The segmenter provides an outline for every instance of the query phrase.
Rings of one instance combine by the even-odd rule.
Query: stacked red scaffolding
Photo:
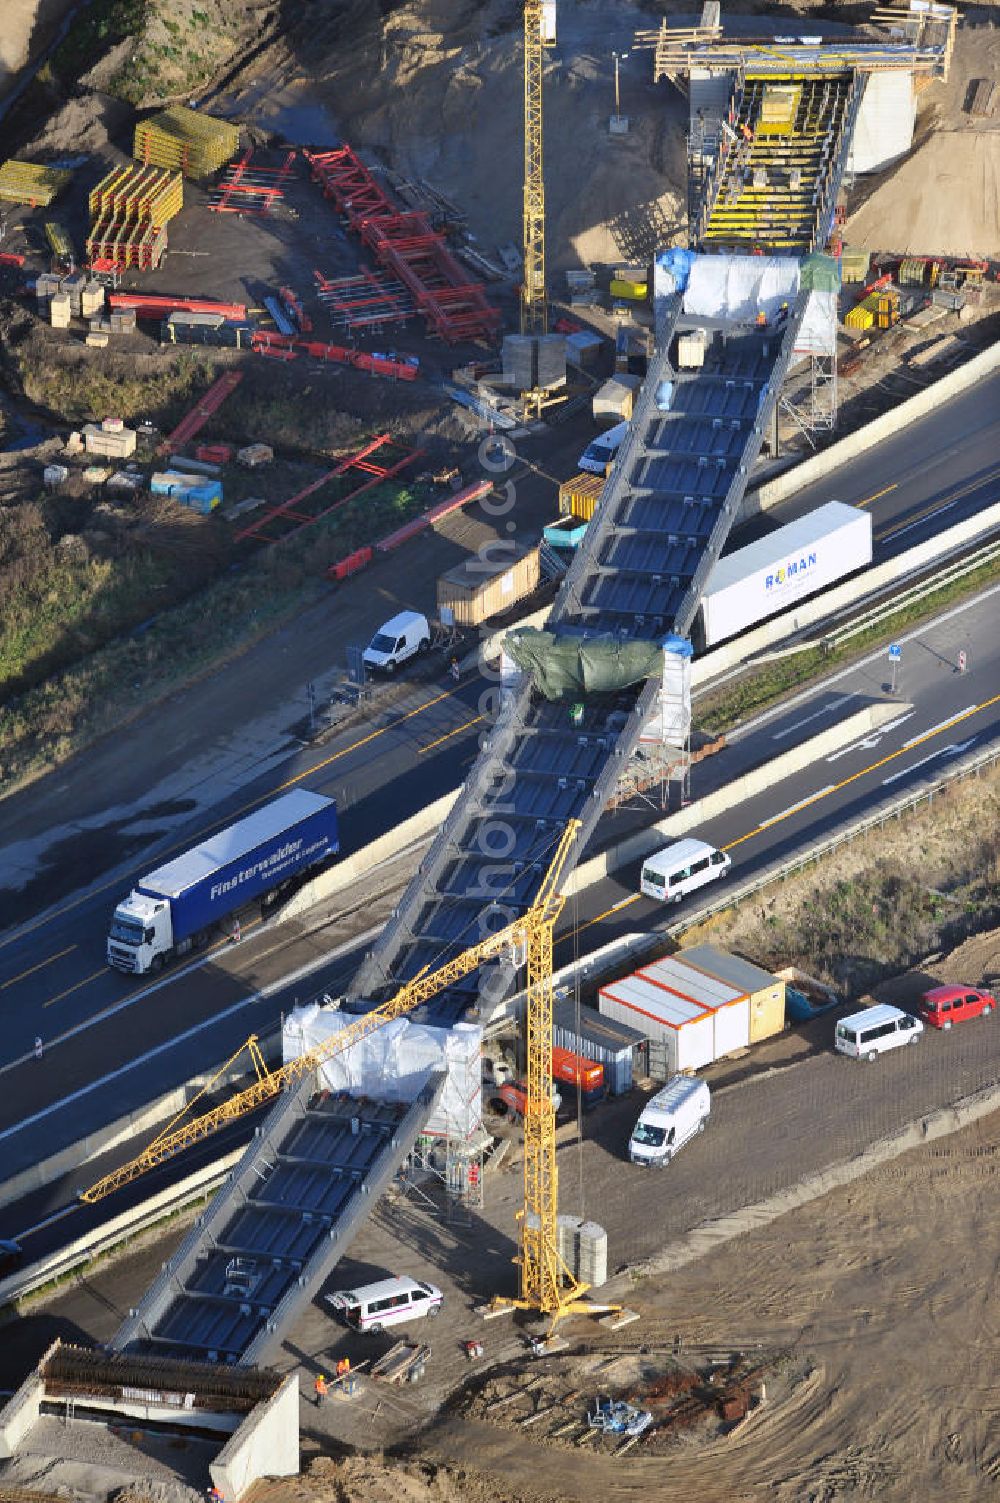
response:
[[[176,450],[188,442],[204,425],[210,417],[236,388],[242,380],[242,372],[228,371],[218,378],[189,411],[174,430],[168,435],[161,446],[161,451]]]
[[[451,342],[491,336],[501,323],[501,314],[488,303],[481,284],[472,282],[448,248],[444,236],[434,231],[426,213],[400,211],[349,146],[330,151],[305,154],[314,176],[382,266],[391,270],[407,288],[432,331]]]

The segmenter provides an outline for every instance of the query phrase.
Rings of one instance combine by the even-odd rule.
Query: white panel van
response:
[[[386,1328],[427,1316],[437,1316],[444,1296],[435,1285],[403,1276],[389,1278],[352,1290],[339,1291],[326,1296],[327,1301],[345,1323],[354,1329],[376,1335]]]
[[[645,1106],[633,1131],[629,1144],[629,1156],[632,1162],[648,1166],[665,1166],[689,1140],[704,1129],[710,1114],[710,1092],[706,1082],[686,1076],[675,1076]]]
[[[883,1051],[919,1042],[924,1027],[920,1020],[892,1006],[877,1005],[847,1017],[837,1023],[835,1031],[835,1049],[850,1056],[874,1062]]]
[[[687,837],[646,858],[641,867],[640,890],[644,896],[670,902],[678,902],[690,892],[726,875],[731,865],[731,857],[700,840]]]
[[[605,476],[628,432],[629,424],[626,420],[618,424],[601,434],[588,445],[578,462],[580,469]]]
[[[427,651],[430,645],[430,631],[428,621],[423,614],[410,610],[401,612],[382,625],[362,655],[366,668],[392,674],[398,666],[416,654]]]

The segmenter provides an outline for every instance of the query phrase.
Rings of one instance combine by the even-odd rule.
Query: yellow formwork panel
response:
[[[72,171],[11,159],[0,165],[0,201],[46,207],[51,204],[72,178]]]
[[[756,128],[757,136],[771,136],[788,137],[793,135],[796,116],[802,91],[800,84],[769,84],[764,88]]]
[[[90,218],[93,222],[109,211],[126,219],[163,226],[183,208],[183,181],[180,173],[146,165],[128,164],[111,170],[92,191],[89,197]]]
[[[204,177],[218,170],[236,154],[239,144],[239,127],[185,106],[174,106],[136,125],[133,143],[133,157],[142,163],[177,170],[189,177]]]

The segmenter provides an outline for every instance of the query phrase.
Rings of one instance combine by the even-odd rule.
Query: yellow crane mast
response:
[[[523,194],[523,276],[521,293],[520,326],[522,334],[541,335],[547,333],[547,312],[545,270],[545,193],[543,167],[543,64],[545,43],[548,38],[543,26],[550,27],[555,5],[538,0],[524,0],[523,18],[524,32],[524,171]]]
[[[557,1182],[555,1121],[552,1100],[552,965],[554,928],[565,905],[559,886],[580,823],[572,819],[562,832],[532,908],[511,924],[469,948],[432,973],[421,973],[401,988],[388,1002],[357,1019],[320,1045],[274,1070],[268,1070],[254,1035],[223,1067],[200,1095],[204,1095],[247,1048],[258,1076],[250,1086],[197,1117],[189,1116],[193,1102],[139,1154],[80,1194],[86,1203],[96,1203],[216,1131],[267,1104],[334,1055],[354,1045],[392,1019],[403,1016],[488,961],[507,955],[523,956],[527,967],[527,1068],[525,1113],[524,1197],[520,1254],[520,1298],[513,1304],[558,1318],[569,1312],[585,1290],[563,1265],[557,1251]]]

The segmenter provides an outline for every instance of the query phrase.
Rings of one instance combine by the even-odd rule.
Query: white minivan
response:
[[[665,1166],[690,1139],[703,1130],[710,1116],[710,1092],[707,1082],[686,1076],[675,1076],[645,1106],[634,1128],[629,1144],[629,1157],[633,1163],[649,1166]]]
[[[626,421],[616,425],[598,436],[588,445],[578,462],[581,470],[605,476],[628,432],[630,424]]]
[[[835,1031],[835,1047],[837,1051],[856,1058],[863,1058],[873,1063],[883,1051],[919,1042],[923,1031],[923,1024],[919,1019],[892,1006],[881,1004],[849,1016],[837,1023]]]
[[[403,1276],[384,1279],[352,1290],[339,1291],[326,1296],[327,1301],[350,1328],[376,1335],[386,1328],[427,1316],[437,1316],[444,1296],[435,1285]]]
[[[726,875],[731,867],[731,857],[699,839],[685,838],[650,856],[641,864],[640,889],[644,896],[670,902],[678,902],[690,892]]]
[[[408,610],[399,613],[381,626],[363,653],[363,662],[367,668],[392,674],[397,667],[416,654],[424,652],[430,647],[430,631],[427,619],[423,614]]]

